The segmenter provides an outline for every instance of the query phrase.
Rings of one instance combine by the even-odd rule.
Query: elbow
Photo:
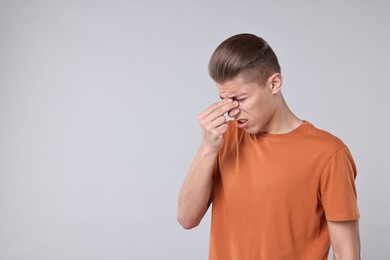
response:
[[[177,220],[181,226],[185,229],[192,229],[198,226],[200,222],[200,221],[197,220],[193,218],[191,218],[185,214],[179,211],[177,215]]]

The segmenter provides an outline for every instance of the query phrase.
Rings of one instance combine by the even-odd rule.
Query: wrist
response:
[[[219,149],[220,148],[216,148],[212,146],[210,146],[202,142],[200,147],[199,150],[201,154],[205,156],[209,156],[214,157],[218,155]]]

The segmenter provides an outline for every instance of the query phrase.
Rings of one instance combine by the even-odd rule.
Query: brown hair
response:
[[[239,34],[231,37],[222,42],[216,49],[212,55],[209,62],[209,74],[214,81],[218,83],[223,83],[228,80],[232,79],[241,72],[245,79],[250,82],[255,81],[263,85],[272,74],[281,72],[280,66],[277,57],[271,48],[264,39],[252,34]]]

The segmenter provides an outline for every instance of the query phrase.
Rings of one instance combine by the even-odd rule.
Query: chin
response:
[[[253,135],[258,134],[264,132],[262,131],[261,130],[261,126],[260,128],[253,126],[249,126],[243,130],[245,131],[245,132],[249,134],[255,134]]]
[[[257,134],[259,131],[254,130],[256,129],[251,128],[247,127],[249,128],[245,128],[244,131],[249,134]]]

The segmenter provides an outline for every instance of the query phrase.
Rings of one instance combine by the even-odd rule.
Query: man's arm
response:
[[[352,221],[328,221],[328,225],[331,243],[334,256],[334,260],[360,260],[360,244],[359,227],[359,223],[357,219]]]
[[[207,150],[207,148],[201,146],[196,155],[181,189],[179,195],[179,203],[177,219],[184,229],[190,229],[196,227],[200,222],[208,208],[211,195],[212,185],[213,185],[212,174],[215,161],[217,154]]]
[[[215,163],[219,150],[223,144],[223,135],[227,129],[227,123],[224,114],[229,111],[238,106],[238,102],[226,99],[212,105],[200,114],[198,117],[202,130],[202,143],[193,161],[179,194],[179,201],[177,218],[179,223],[186,229],[194,228],[198,225],[206,212],[210,203],[213,181],[212,176]]]

